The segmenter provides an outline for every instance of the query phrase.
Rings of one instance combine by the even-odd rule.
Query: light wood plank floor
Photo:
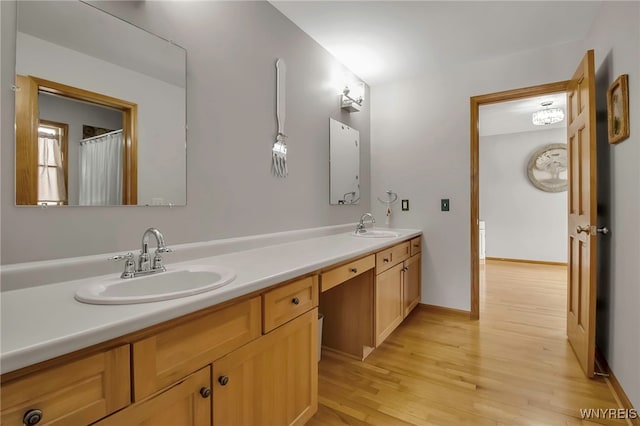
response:
[[[319,367],[319,410],[307,425],[369,424],[384,425],[567,425],[627,424],[623,421],[581,420],[579,408],[619,408],[606,382],[602,379],[590,380],[585,378],[565,337],[565,267],[490,261],[481,269],[485,278],[481,283],[481,321],[471,321],[463,317],[417,308],[405,321],[364,363],[324,351]]]

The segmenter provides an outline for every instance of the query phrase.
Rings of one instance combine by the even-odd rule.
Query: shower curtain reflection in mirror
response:
[[[80,188],[79,205],[122,205],[122,170],[123,146],[122,129],[87,139],[80,140],[79,159]]]

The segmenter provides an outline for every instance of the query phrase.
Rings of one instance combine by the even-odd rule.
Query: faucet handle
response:
[[[108,258],[108,260],[114,261],[129,260],[133,261],[134,260],[134,256],[133,253],[130,252],[125,255],[123,254],[113,256]]]
[[[125,264],[123,273],[121,274],[121,278],[133,278],[135,275],[135,264],[134,257],[133,253],[130,252],[125,255],[116,255],[108,258],[109,260],[114,261],[119,261],[124,260]]]

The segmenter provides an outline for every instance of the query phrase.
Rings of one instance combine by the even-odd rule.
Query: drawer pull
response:
[[[24,415],[23,420],[23,424],[27,426],[35,425],[40,422],[41,419],[43,414],[41,410],[37,409],[32,409],[27,411]]]
[[[229,380],[228,376],[223,376],[225,375],[218,377],[218,382],[219,382],[221,386],[226,386],[228,384]]]
[[[390,260],[387,258],[383,258],[383,262],[386,263],[388,263]]]
[[[292,302],[294,305],[298,305],[300,302],[300,301],[298,297],[294,297],[292,300]]]
[[[199,392],[202,397],[205,398],[209,398],[211,394],[211,388],[207,387],[202,387]]]
[[[414,248],[418,248],[421,246],[418,244],[414,244],[413,246]]]
[[[358,272],[357,268],[352,268],[349,270],[353,273],[357,273]]]

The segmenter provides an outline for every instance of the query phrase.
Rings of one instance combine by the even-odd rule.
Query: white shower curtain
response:
[[[66,200],[66,189],[65,185],[61,143],[58,137],[45,133],[39,133],[38,138],[38,166],[39,170],[38,175],[38,202],[45,204],[49,203],[60,204]]]
[[[123,147],[122,130],[112,132],[80,141],[79,158],[80,165],[79,169],[80,184],[79,205],[122,205],[122,167]]]

